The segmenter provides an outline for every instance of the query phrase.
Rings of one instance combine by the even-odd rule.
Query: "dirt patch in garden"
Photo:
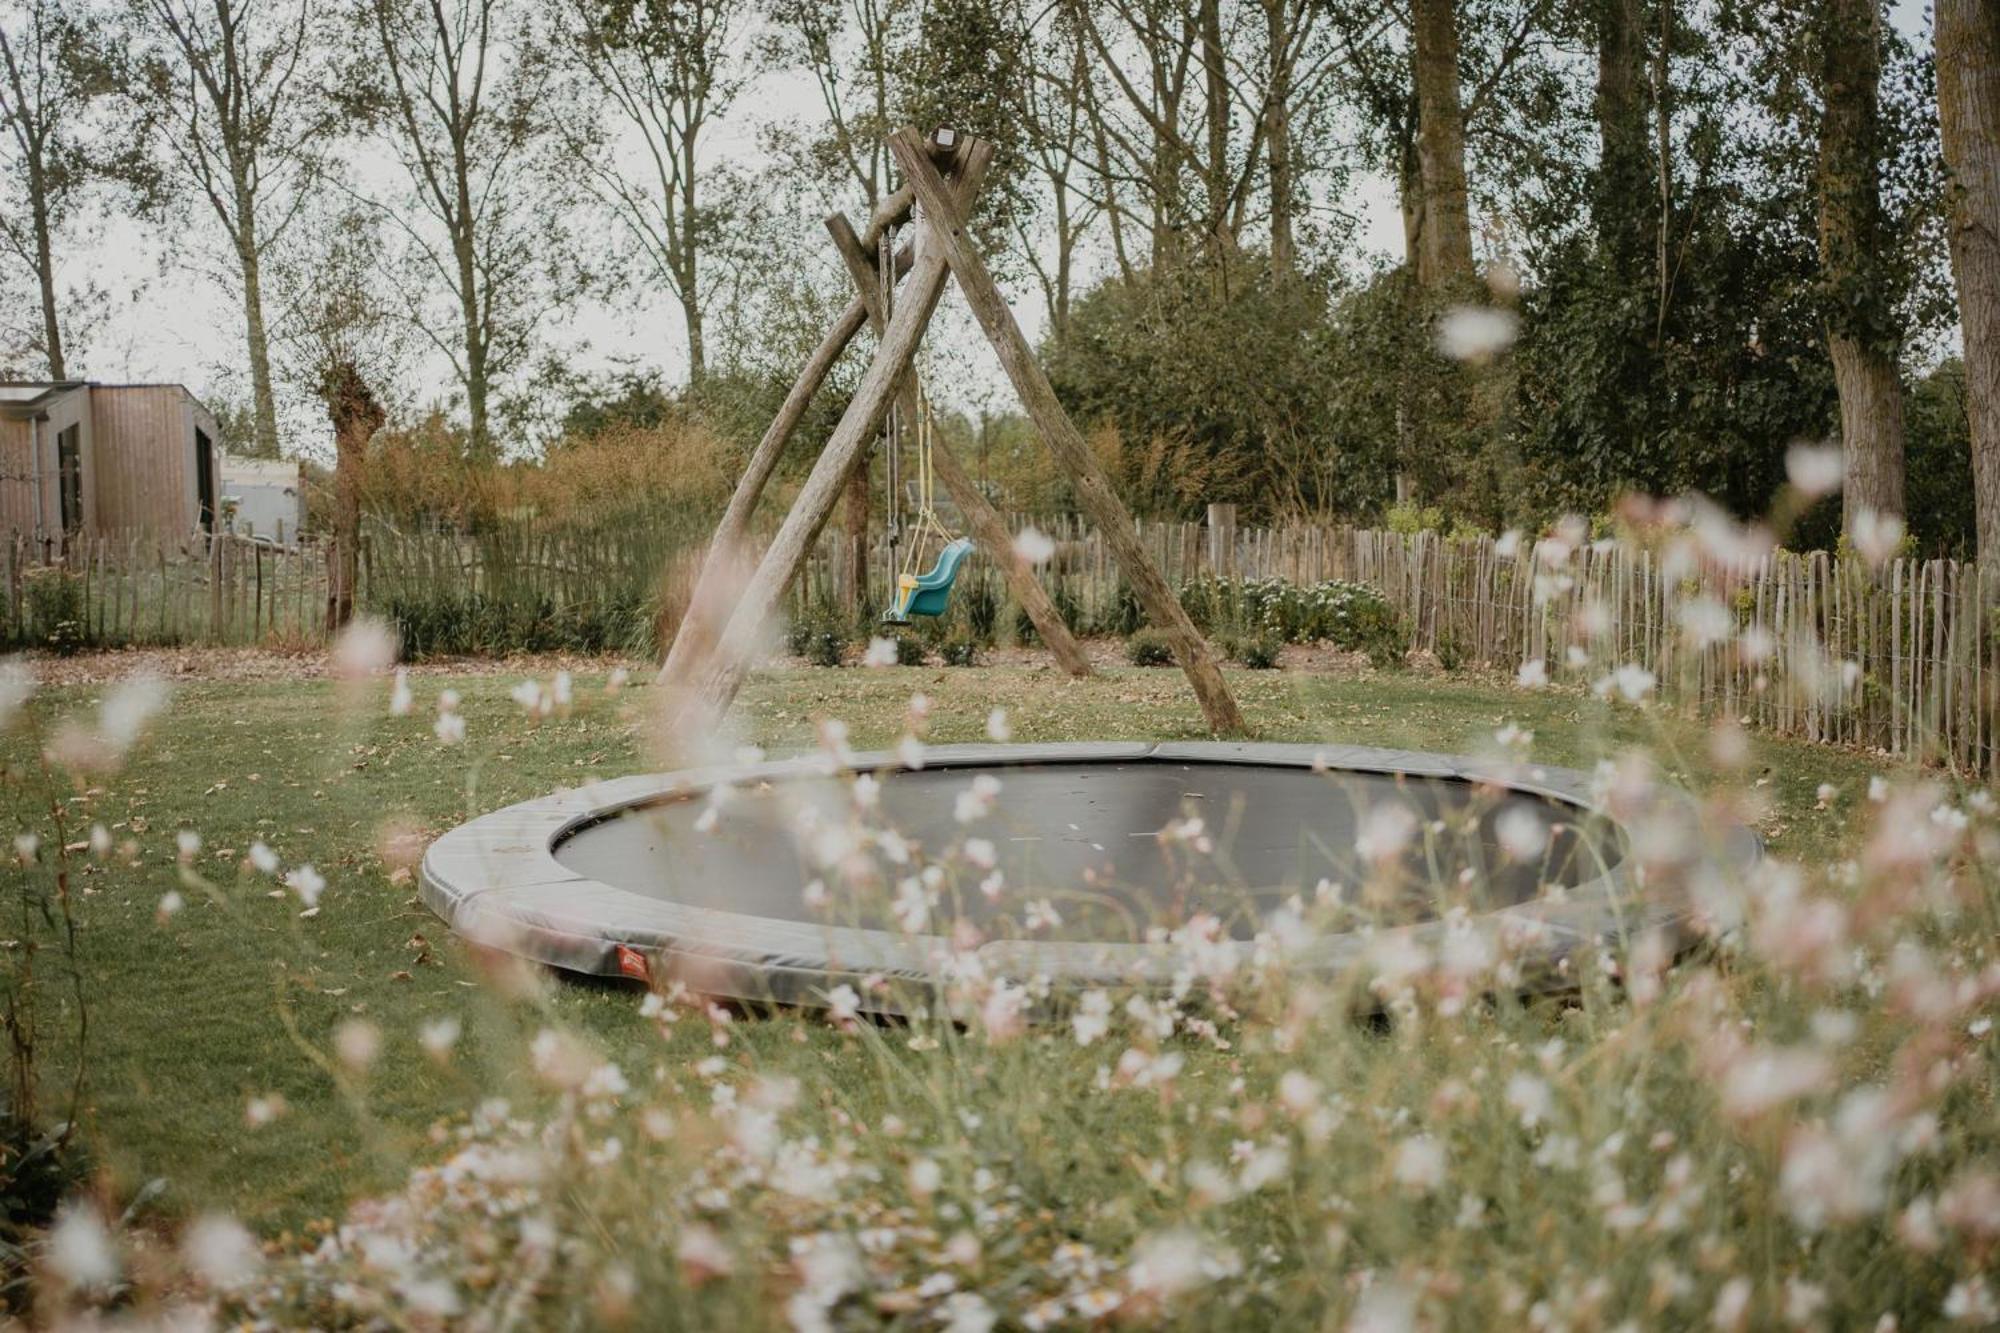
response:
[[[330,678],[334,673],[331,655],[323,649],[288,651],[268,649],[187,647],[122,649],[81,653],[67,657],[31,652],[23,657],[41,684],[52,687],[106,683],[144,674],[185,681],[304,681]],[[412,676],[550,675],[564,668],[578,675],[601,675],[621,666],[632,672],[636,684],[649,679],[651,663],[616,655],[531,654],[505,657],[446,657],[427,659],[406,667]],[[1361,675],[1371,670],[1364,655],[1313,644],[1284,646],[1279,660],[1282,670],[1339,675]],[[1057,670],[1053,657],[1044,649],[1009,646],[980,650],[979,666]],[[1087,657],[1101,670],[1129,666],[1123,639],[1102,638],[1083,641]],[[783,656],[772,659],[771,666],[803,667],[806,659]],[[848,655],[857,663],[862,650],[858,645]]]
[[[144,673],[181,681],[304,681],[328,678],[335,674],[331,655],[323,650],[291,652],[246,648],[139,648],[84,653],[63,657],[30,652],[25,659],[39,682],[48,686],[83,685],[116,681]],[[639,677],[642,665],[624,657],[545,654],[498,658],[453,657],[430,659],[407,666],[412,676],[547,675],[565,668],[577,674],[602,674],[622,665]]]

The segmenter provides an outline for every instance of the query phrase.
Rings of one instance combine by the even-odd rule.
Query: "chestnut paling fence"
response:
[[[1900,559],[1875,566],[1825,553],[1774,553],[1733,574],[1671,566],[1658,551],[1618,544],[1584,545],[1550,568],[1527,541],[1510,549],[1493,540],[1326,525],[1262,527],[1170,522],[1142,524],[1142,536],[1171,579],[1353,580],[1377,587],[1406,619],[1413,647],[1452,660],[1510,669],[1539,658],[1554,676],[1593,682],[1626,663],[1650,673],[1662,698],[1786,734],[1918,756],[1982,774],[2000,771],[1992,577],[1970,562]],[[80,643],[206,645],[323,642],[335,550],[325,541],[282,548],[243,539],[112,534],[75,539],[54,555],[16,539],[4,548],[0,637],[15,646],[46,644],[60,616]],[[672,608],[700,559],[699,547],[667,539],[635,549],[631,541],[520,525],[496,535],[368,533],[360,553],[359,605],[377,610],[400,598],[520,598],[553,612],[614,596]],[[1060,604],[1087,631],[1130,622],[1130,599],[1102,537],[1073,517],[1018,516],[1053,539],[1056,552],[1042,572]],[[868,543],[864,587],[854,587],[850,539],[827,531],[793,594],[793,614],[881,605],[892,581],[891,553],[879,532]],[[996,572],[975,561],[960,587],[996,605],[1005,597]]]

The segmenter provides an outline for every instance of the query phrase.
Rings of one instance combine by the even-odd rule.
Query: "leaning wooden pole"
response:
[[[1028,616],[1042,642],[1048,646],[1060,666],[1070,677],[1083,678],[1094,674],[1088,659],[1030,566],[1018,554],[1004,521],[973,483],[946,444],[933,439],[932,454],[934,469],[963,515],[977,543],[1002,573],[1010,594]],[[878,268],[843,215],[835,213],[825,222],[868,310],[868,322],[879,338],[886,323],[883,313]],[[914,373],[906,377],[896,398],[905,420],[919,422],[918,379]]]
[[[1095,456],[1062,407],[994,280],[970,243],[946,182],[929,159],[922,136],[907,128],[890,135],[889,144],[922,207],[924,233],[920,250],[927,260],[941,252],[1039,432],[1075,484],[1080,501],[1104,535],[1117,562],[1150,620],[1166,635],[1196,695],[1212,733],[1241,734],[1248,729],[1209,646],[1191,622],[1164,575],[1143,546],[1131,516],[1111,486]]]
[[[691,590],[682,619],[658,676],[662,684],[687,680],[696,661],[709,651],[733,601],[727,572],[740,559],[751,518],[786,447],[818,391],[867,319],[867,309],[858,298],[851,300],[812,353],[750,457],[713,536]],[[913,193],[905,184],[873,211],[861,243],[872,244],[887,228],[900,224],[909,214]],[[900,247],[896,259],[899,275],[914,261],[914,246]]]
[[[856,391],[779,530],[747,583],[714,647],[685,680],[676,679],[682,694],[670,703],[670,735],[684,739],[700,736],[731,704],[759,651],[779,602],[805,562],[850,475],[881,428],[889,406],[912,363],[919,342],[942,293],[948,273],[945,258],[933,247],[921,247],[896,310]],[[960,174],[967,206],[992,157],[991,145],[977,141],[964,156]],[[949,190],[939,196],[951,207]]]

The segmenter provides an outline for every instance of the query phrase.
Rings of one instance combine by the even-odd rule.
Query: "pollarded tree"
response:
[[[326,150],[339,118],[310,64],[329,38],[324,7],[312,0],[132,0],[130,15],[143,62],[129,87],[143,124],[171,172],[209,212],[222,232],[242,309],[252,393],[255,453],[275,457],[279,440],[266,312],[265,267],[324,170]]]
[[[87,132],[85,123],[94,103],[114,89],[119,79],[115,50],[98,12],[76,0],[25,0],[0,17],[0,244],[32,275],[39,309],[39,328],[25,331],[23,341],[40,356],[51,379],[66,379],[73,369],[67,345],[73,327],[92,298],[89,284],[63,289],[60,249],[67,231],[77,224],[90,188],[115,174]]]
[[[1966,401],[1975,483],[1979,559],[2000,562],[2000,10],[1987,0],[1938,0],[1936,7],[1936,67],[1942,148],[1949,175],[1949,240],[1965,348]]]

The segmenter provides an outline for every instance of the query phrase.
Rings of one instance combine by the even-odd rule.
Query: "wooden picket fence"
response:
[[[1608,543],[1584,545],[1554,569],[1543,569],[1531,540],[1506,548],[1491,537],[1452,539],[1431,531],[1406,534],[1336,524],[1239,528],[1191,523],[1141,523],[1141,538],[1173,582],[1218,577],[1309,583],[1341,579],[1375,586],[1404,615],[1415,649],[1507,672],[1540,660],[1551,677],[1598,685],[1622,665],[1648,672],[1663,699],[1783,734],[1919,757],[1974,773],[2000,775],[2000,645],[1996,645],[1996,576],[1967,561],[1897,559],[1872,568],[1856,557],[1778,551],[1736,571],[1673,567],[1655,550]],[[1115,615],[1122,581],[1103,538],[1074,519],[1014,518],[1054,538],[1056,553],[1042,577],[1076,607],[1085,626],[1107,623]],[[843,603],[851,552],[842,533],[825,533],[800,595],[808,605]],[[867,604],[879,604],[890,584],[888,553],[878,537],[872,544]],[[1725,632],[1694,632],[1721,615]]]
[[[179,536],[135,532],[71,537],[61,547],[37,546],[18,536],[5,544],[0,599],[0,641],[37,645],[57,631],[52,621],[74,618],[73,641],[99,646],[315,644],[324,641],[331,551],[327,543],[285,546],[232,535],[198,533]]]
[[[1653,550],[1609,543],[1586,545],[1547,568],[1530,541],[1515,544],[1329,525],[1265,527],[1151,521],[1140,534],[1170,579],[1352,580],[1377,587],[1405,617],[1415,647],[1445,658],[1511,671],[1539,659],[1554,677],[1595,683],[1623,665],[1650,673],[1662,698],[1785,734],[1914,755],[1976,773],[2000,773],[2000,652],[1996,652],[1993,577],[1970,562],[1900,559],[1873,568],[1854,558],[1775,552],[1735,572],[1693,566]],[[115,534],[77,539],[52,559],[72,579],[91,642],[104,645],[323,643],[333,549],[323,541],[283,548],[233,537],[172,539]],[[362,544],[359,605],[377,609],[392,596],[529,596],[554,607],[638,587],[670,600],[699,564],[699,548],[666,538],[640,546],[599,535],[525,532],[473,540],[457,535],[370,532]],[[1130,600],[1104,539],[1075,517],[1021,516],[1012,525],[1038,527],[1056,547],[1042,577],[1085,628],[1113,624]],[[864,588],[852,589],[850,539],[833,529],[823,534],[787,608],[792,612],[885,605],[893,578],[891,554],[879,531],[870,539]],[[16,644],[34,642],[34,580],[48,576],[47,554],[17,539],[6,546],[0,636]],[[982,586],[995,604],[1005,598],[996,572],[983,560],[970,566],[963,587]]]

